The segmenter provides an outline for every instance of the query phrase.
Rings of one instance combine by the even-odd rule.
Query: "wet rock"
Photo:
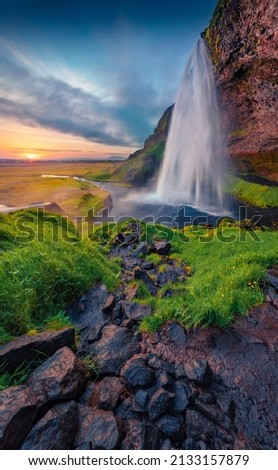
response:
[[[191,361],[191,363],[185,363],[185,368],[186,374],[189,380],[199,385],[210,385],[212,380],[213,375],[209,365],[206,360],[202,360],[200,361]]]
[[[89,405],[93,408],[99,408],[105,410],[114,410],[118,403],[122,393],[124,392],[124,387],[120,379],[116,377],[105,377],[101,382],[97,384],[96,389],[94,393],[91,398]]]
[[[151,314],[151,307],[148,305],[138,304],[126,302],[122,302],[123,307],[125,315],[130,319],[136,322],[140,322],[144,317],[152,315]]]
[[[178,413],[181,413],[186,410],[186,409],[189,405],[189,399],[188,395],[187,390],[188,387],[181,381],[176,381],[173,386],[173,391],[175,395],[174,405],[173,410],[174,411]]]
[[[69,400],[75,398],[85,387],[88,377],[88,371],[81,360],[68,348],[64,347],[55,353],[51,358],[46,361],[31,374],[26,383],[30,387],[31,387],[36,395],[38,401],[42,404],[59,400]]]
[[[165,333],[171,342],[173,342],[177,347],[181,347],[185,345],[187,340],[186,334],[184,328],[176,322],[171,322],[166,328]]]
[[[179,275],[174,269],[169,269],[167,270],[159,273],[156,278],[156,282],[161,286],[163,286],[166,284],[171,283],[169,282],[175,283],[178,281]]]
[[[116,304],[116,297],[113,295],[109,295],[106,300],[103,308],[103,312],[106,313],[110,313],[114,308]]]
[[[37,411],[37,399],[33,390],[25,386],[14,386],[0,392],[0,449],[19,449],[31,429],[35,419]]]
[[[141,358],[132,359],[122,368],[121,373],[122,377],[127,381],[129,385],[133,387],[146,388],[150,387],[154,381],[155,377],[153,370],[145,365],[145,361]]]
[[[161,415],[170,411],[171,410],[174,403],[174,394],[169,392],[162,388],[158,389],[151,398],[149,402],[148,409],[149,417],[151,421],[156,421]]]
[[[134,278],[135,280],[139,280],[143,282],[150,293],[152,296],[156,295],[157,291],[157,289],[154,284],[152,280],[148,274],[143,270],[139,268],[136,268],[134,272]]]
[[[126,436],[122,443],[121,448],[123,450],[156,450],[160,449],[161,439],[161,435],[159,430],[151,424],[147,424],[137,420],[131,420],[127,422],[127,431]]]
[[[74,345],[75,339],[75,332],[74,328],[64,328],[64,329],[57,331],[46,332],[35,335],[27,335],[21,336],[14,340],[0,347],[0,363],[3,364],[3,370],[13,373],[23,362],[30,362],[39,357],[45,356],[43,357],[52,356],[57,350],[67,346],[71,349]]]
[[[77,428],[78,420],[78,405],[73,401],[68,403],[58,404],[51,408],[41,420],[36,423],[24,442],[21,448],[23,450],[69,450],[71,448]]]
[[[165,436],[175,438],[175,442],[178,440],[182,440],[183,436],[181,432],[180,433],[183,423],[182,417],[178,417],[169,415],[164,415],[157,421],[157,425],[160,430],[162,431]]]
[[[94,357],[98,357],[98,364],[103,374],[110,374],[119,375],[120,370],[130,357],[139,352],[141,347],[139,341],[134,338],[134,334],[130,329],[119,327],[115,325],[106,325],[102,331],[102,335],[100,340],[92,344],[90,354]]]
[[[168,255],[170,252],[171,247],[170,242],[169,242],[165,240],[163,241],[162,241],[155,243],[155,249],[157,253],[157,254],[162,255]]]
[[[116,419],[111,411],[93,410],[91,408],[79,405],[79,422],[77,432],[75,437],[74,446],[75,448],[79,448],[86,443],[89,443],[91,450],[111,450],[118,449],[120,444],[121,436],[120,430]]]

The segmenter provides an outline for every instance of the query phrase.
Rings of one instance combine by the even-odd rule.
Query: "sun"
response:
[[[35,154],[27,154],[26,157],[27,155],[27,159],[32,160],[36,159],[37,157],[37,155]]]

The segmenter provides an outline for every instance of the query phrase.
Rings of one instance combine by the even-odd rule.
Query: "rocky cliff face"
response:
[[[278,151],[278,123],[277,119],[278,103],[277,89],[278,79],[278,51],[277,47],[278,31],[278,10],[276,0],[219,0],[216,9],[209,26],[205,31],[204,35],[214,63],[220,103],[223,117],[223,125],[227,140],[228,149],[236,164],[242,170],[248,170],[271,177],[275,177],[275,162]]]
[[[275,0],[219,0],[209,26],[203,34],[206,40],[214,65],[222,116],[223,131],[225,135],[228,149],[239,171],[261,175],[274,180],[278,179],[277,161],[278,153],[278,122],[277,118],[278,104],[278,51],[277,47],[278,31],[278,9]],[[166,110],[154,132],[145,142],[144,147],[130,156],[127,164],[131,178],[126,179],[131,182],[135,181],[142,183],[142,178],[138,178],[141,166],[146,170],[147,161],[143,163],[146,155],[153,155],[152,166],[149,176],[153,176],[161,159],[161,153],[164,147],[160,143],[166,141],[173,105]],[[136,173],[133,172],[133,166],[136,166]]]

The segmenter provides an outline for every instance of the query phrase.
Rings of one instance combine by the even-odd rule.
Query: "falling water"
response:
[[[224,211],[224,201],[222,185],[225,170],[226,154],[220,130],[219,110],[211,60],[204,39],[199,39],[186,67],[177,95],[171,124],[157,186],[157,197],[162,201],[170,205],[187,204],[205,210],[212,210],[219,213]]]

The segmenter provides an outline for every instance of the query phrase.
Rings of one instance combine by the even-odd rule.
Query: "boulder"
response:
[[[138,387],[144,389],[150,387],[154,381],[155,377],[154,371],[150,368],[146,366],[144,360],[141,358],[130,359],[121,371],[121,375],[127,382],[131,386],[135,388]]]
[[[75,438],[74,445],[75,449],[88,443],[92,450],[111,450],[118,449],[119,447],[121,436],[116,418],[111,411],[95,410],[85,406],[79,405],[79,422],[77,432]]]
[[[155,249],[157,254],[162,255],[168,255],[170,252],[171,247],[170,242],[166,241],[168,240],[162,240],[164,241],[156,242],[155,245]]]
[[[131,396],[128,396],[117,408],[115,413],[117,417],[121,418],[122,420],[133,419],[138,419],[138,415],[134,408],[134,401]]]
[[[156,427],[151,424],[142,422],[137,420],[128,420],[126,428],[126,436],[121,445],[121,450],[159,450],[162,442],[160,431]]]
[[[69,450],[71,448],[77,428],[78,422],[78,405],[73,401],[66,403],[57,404],[47,412],[45,416],[39,421],[34,426],[21,447],[22,450]]]
[[[88,377],[88,370],[80,359],[68,348],[64,347],[55,353],[51,358],[46,361],[31,374],[26,383],[30,387],[32,388],[37,398],[41,405],[50,402],[74,399],[85,387]]]
[[[91,345],[91,355],[98,358],[98,364],[103,374],[108,374],[119,375],[120,370],[125,363],[135,354],[139,352],[141,347],[140,342],[135,339],[133,333],[130,329],[119,327],[115,325],[108,325],[103,328],[101,339]]]
[[[147,411],[147,406],[150,395],[150,391],[149,390],[145,390],[141,389],[135,393],[133,401],[133,410],[136,412],[143,413]]]
[[[272,267],[274,268],[268,270],[267,273],[267,277],[269,282],[274,288],[278,290],[278,267],[276,266]]]
[[[141,264],[142,269],[146,270],[150,270],[154,268],[154,264],[152,262],[148,262],[146,261],[142,263]]]
[[[35,419],[38,405],[36,396],[32,389],[26,386],[14,386],[0,392],[0,449],[19,449],[22,443],[31,429]]]
[[[86,303],[82,311],[74,305],[68,310],[68,314],[79,331],[79,339],[77,351],[79,355],[87,355],[90,350],[90,344],[99,339],[101,335],[102,328],[106,325],[111,322],[109,315],[103,311],[104,306],[110,295],[105,285],[101,284],[96,286],[87,294]]]
[[[154,284],[152,280],[148,274],[147,273],[147,272],[142,269],[138,268],[137,267],[134,271],[134,279],[137,280],[142,281],[145,285],[148,290],[152,296],[155,296],[157,292],[157,289]]]
[[[150,316],[152,311],[150,306],[148,305],[139,304],[127,302],[122,302],[122,304],[124,311],[125,315],[130,319],[136,322],[140,322],[144,317],[149,316]]]
[[[75,337],[75,332],[74,328],[65,328],[61,330],[45,332],[34,335],[23,335],[12,341],[1,346],[0,347],[0,363],[3,364],[3,370],[12,373],[24,362],[30,362],[39,357],[51,356],[58,350],[66,346],[70,348],[74,347]]]
[[[187,392],[187,388],[184,382],[182,381],[176,381],[173,386],[173,391],[175,394],[175,398],[173,410],[174,411],[178,413],[181,413],[186,410],[186,409],[189,405],[189,400]]]
[[[205,360],[201,360],[199,361],[193,361],[189,363],[185,363],[184,365],[186,374],[189,380],[197,384],[198,385],[210,385],[212,380],[213,374],[211,369],[207,361]]]
[[[184,328],[179,324],[175,322],[173,322],[166,326],[165,333],[167,337],[168,337],[170,341],[174,343],[177,347],[184,347],[187,341],[187,337]]]
[[[162,388],[161,388],[155,392],[149,401],[148,410],[149,417],[151,421],[155,421],[163,414],[168,412],[172,409],[174,402],[174,394],[169,392],[166,390]]]
[[[191,438],[187,438],[182,444],[182,449],[185,450],[206,450],[207,448],[206,444],[202,441],[197,441]]]
[[[118,403],[121,396],[125,389],[120,379],[116,377],[105,377],[102,381],[97,384],[94,394],[91,397],[89,404],[92,408],[99,408],[105,410],[114,410]]]

